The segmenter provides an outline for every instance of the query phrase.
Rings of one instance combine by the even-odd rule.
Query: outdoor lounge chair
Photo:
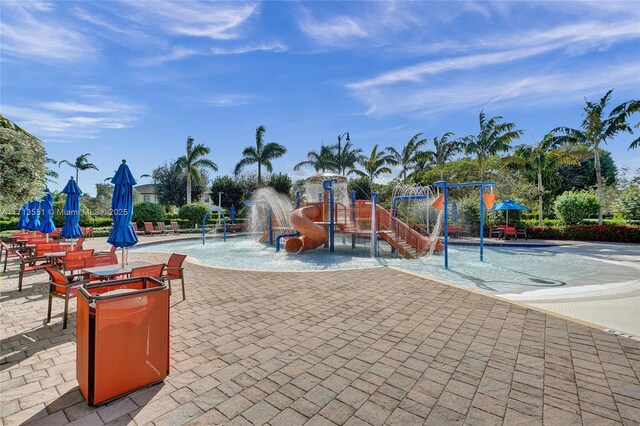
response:
[[[500,226],[496,227],[491,227],[489,237],[492,238],[502,238],[504,234],[504,230],[505,226]]]
[[[180,232],[180,228],[178,222],[174,221],[171,221],[170,224],[173,232],[177,234],[181,233]]]
[[[153,224],[152,222],[144,222],[145,232],[146,233],[148,233],[152,235],[160,234],[161,231],[157,230],[154,229]]]
[[[181,279],[183,301],[186,297],[185,293],[184,272],[183,263],[187,256],[182,254],[173,253],[170,258],[167,264],[167,271],[166,275],[162,277],[163,282],[168,280],[170,292],[171,290],[171,281]]]
[[[2,255],[4,252],[4,260],[3,273],[6,272],[7,264],[9,258],[17,258],[19,257],[17,253],[18,253],[19,249],[18,247],[11,247],[5,243],[1,241],[0,242],[0,260],[2,260]]]
[[[162,277],[163,271],[166,265],[162,264],[146,266],[141,267],[133,268],[130,274],[130,278],[137,277],[149,277],[159,279]]]
[[[524,237],[525,241],[528,239],[527,230],[526,228],[517,228],[516,231],[516,237],[520,237],[520,236]]]
[[[134,220],[132,223],[132,226],[136,235],[145,235],[145,231],[138,230],[137,224]]]
[[[20,252],[16,252],[16,254],[19,258],[21,262],[18,283],[18,289],[20,293],[22,290],[22,285],[24,274],[28,272],[32,272],[39,271],[51,266],[49,263],[39,264],[34,261],[36,260],[25,258]]]
[[[517,237],[516,228],[514,227],[505,226],[504,231],[504,239],[507,240],[510,236],[514,238],[514,240],[517,240]]]
[[[61,268],[64,271],[71,271],[83,269],[85,266],[85,258],[91,257],[94,253],[94,249],[90,249],[88,250],[80,250],[67,252],[60,262]]]
[[[157,222],[156,224],[159,232],[164,235],[168,234],[168,232],[166,228],[165,223],[161,221],[162,222]]]
[[[68,309],[69,299],[77,296],[78,287],[89,281],[86,280],[75,280],[76,276],[66,276],[61,272],[52,268],[46,268],[46,272],[48,273],[50,278],[49,285],[49,294],[47,318],[46,322],[49,323],[51,319],[52,305],[53,297],[64,298],[63,329],[67,329]]]

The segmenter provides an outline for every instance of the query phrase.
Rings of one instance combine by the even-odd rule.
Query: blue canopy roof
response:
[[[508,199],[502,201],[495,204],[491,210],[531,210],[531,209],[516,202],[512,200]]]

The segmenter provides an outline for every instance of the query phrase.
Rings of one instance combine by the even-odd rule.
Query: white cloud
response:
[[[14,2],[3,2],[2,11],[2,38],[1,49],[3,53],[13,57],[31,60],[46,61],[73,62],[91,60],[97,56],[97,50],[83,34],[50,15],[53,10],[48,3]]]
[[[347,16],[333,16],[329,19],[322,21],[317,20],[305,11],[304,16],[297,22],[301,30],[319,44],[326,45],[331,45],[344,46],[351,43],[354,38],[368,38],[371,36],[360,21]]]
[[[227,95],[213,96],[205,99],[204,104],[215,107],[230,107],[246,105],[250,103],[254,98],[254,97],[250,95],[238,94],[231,94]]]
[[[135,16],[127,16],[147,26],[152,25],[155,30],[163,31],[170,34],[194,37],[203,37],[218,40],[228,40],[240,38],[242,34],[242,26],[259,10],[256,3],[231,3],[192,1],[172,2],[165,1],[149,2],[132,1],[123,2],[138,12]]]
[[[3,105],[2,110],[5,115],[29,130],[46,142],[59,141],[69,142],[96,138],[102,132],[109,129],[119,129],[130,127],[135,121],[142,110],[141,106],[116,100],[99,93],[88,93],[81,101],[57,101],[36,103],[32,106]]]
[[[226,55],[241,54],[253,52],[258,51],[272,51],[278,53],[284,52],[288,50],[287,46],[280,42],[276,41],[268,43],[247,44],[229,48],[212,48],[210,52],[214,55]]]
[[[349,84],[347,87],[354,90],[362,90],[402,82],[416,82],[429,75],[434,75],[450,71],[472,69],[489,65],[503,64],[539,55],[559,49],[569,49],[569,53],[578,53],[585,50],[590,50],[600,45],[618,42],[623,40],[640,38],[638,22],[622,22],[613,26],[609,23],[588,22],[553,28],[548,30],[513,35],[505,37],[478,39],[464,49],[508,49],[495,52],[490,52],[422,62],[418,64],[387,72],[373,78]],[[447,50],[451,50],[455,47],[450,43]],[[438,45],[439,49],[446,45]]]
[[[475,74],[424,84],[414,84],[374,88],[356,92],[356,97],[367,106],[367,114],[378,116],[400,115],[404,114],[419,117],[429,116],[467,109],[479,110],[493,104],[501,106],[517,105],[522,109],[544,106],[553,106],[571,103],[586,96],[598,95],[612,87],[620,90],[639,87],[640,64],[623,63],[604,67],[594,66],[577,70],[571,69],[562,72],[537,74],[520,77],[505,73]]]
[[[201,55],[205,54],[206,52],[200,49],[181,46],[174,46],[164,53],[135,61],[134,63],[138,65],[151,66],[161,65],[165,63],[185,59],[189,57]]]

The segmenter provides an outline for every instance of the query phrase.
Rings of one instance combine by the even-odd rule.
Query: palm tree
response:
[[[264,144],[263,140],[263,136],[266,130],[264,126],[261,125],[256,128],[256,147],[248,146],[243,151],[243,159],[238,162],[234,172],[236,176],[239,175],[244,166],[257,163],[258,167],[258,185],[262,184],[262,167],[263,165],[270,174],[273,169],[271,161],[272,160],[280,157],[286,153],[286,148],[276,142]]]
[[[337,144],[331,147],[334,151],[334,160],[336,164],[336,170],[340,175],[347,176],[355,171],[356,164],[360,162],[360,160],[364,158],[362,154],[362,149],[358,148],[353,148],[353,144],[349,141],[343,145]]]
[[[100,170],[93,163],[89,163],[87,159],[92,154],[88,153],[83,154],[77,157],[74,163],[72,163],[66,160],[62,160],[58,163],[59,167],[64,163],[68,165],[76,170],[76,182],[79,183],[79,171],[81,170],[83,171],[91,169]]]
[[[600,144],[605,142],[622,132],[634,133],[627,122],[628,116],[638,110],[638,101],[632,101],[626,102],[613,109],[605,119],[604,110],[610,100],[613,89],[611,89],[596,103],[590,102],[585,99],[584,118],[581,125],[582,129],[575,129],[567,127],[558,127],[552,131],[564,133],[558,139],[564,143],[575,143],[585,146],[593,152],[596,176],[597,192],[599,203],[598,224],[602,226],[603,220],[602,206],[603,202],[603,182],[600,158]],[[630,149],[638,146],[639,140],[637,139],[630,144]]]
[[[391,147],[386,148],[386,152],[393,158],[394,162],[402,167],[400,174],[405,182],[409,173],[414,171],[421,156],[420,148],[427,143],[427,139],[420,139],[423,133],[417,133],[405,144],[399,153],[395,148]]]
[[[316,172],[320,172],[333,171],[337,169],[337,164],[336,164],[332,148],[333,147],[322,145],[320,151],[321,152],[313,151],[309,151],[307,155],[307,160],[296,164],[293,169],[297,171],[306,166],[312,166]]]
[[[560,145],[557,138],[553,136],[553,133],[548,133],[536,146],[526,145],[521,145],[516,147],[513,155],[501,158],[506,167],[513,166],[519,168],[530,168],[535,170],[537,179],[538,199],[538,222],[539,226],[543,226],[543,196],[545,192],[543,184],[543,176],[549,176],[557,171],[558,166],[563,165],[579,165],[581,159],[585,158],[588,154],[585,150],[573,145]]]
[[[484,181],[485,169],[485,162],[488,157],[510,150],[510,142],[517,139],[523,134],[523,130],[514,130],[516,123],[499,123],[504,118],[498,115],[487,120],[484,111],[480,111],[479,118],[480,132],[476,135],[467,136],[462,140],[465,144],[465,150],[467,154],[475,154],[480,166],[481,180]]]
[[[451,132],[447,132],[439,138],[435,137],[433,141],[434,146],[434,150],[430,151],[426,151],[422,153],[422,156],[435,165],[440,171],[440,180],[444,181],[444,168],[447,162],[448,162],[458,153],[463,149],[463,145],[458,139],[454,140],[448,140],[455,135]]]
[[[359,159],[358,163],[363,166],[363,170],[353,170],[357,175],[368,178],[373,189],[373,185],[374,179],[382,174],[392,173],[392,170],[386,166],[387,164],[392,165],[396,164],[395,160],[391,155],[383,153],[385,151],[378,152],[378,145],[375,145],[372,150],[371,154],[367,157],[365,156]]]
[[[51,182],[55,182],[55,181],[59,176],[59,174],[53,170],[47,167],[46,174],[46,181]],[[45,160],[45,164],[58,164],[58,162],[52,158],[46,156]]]
[[[187,204],[191,204],[191,184],[192,180],[196,183],[201,183],[201,175],[200,170],[203,168],[208,168],[214,171],[218,170],[217,165],[212,161],[203,157],[210,153],[210,148],[202,144],[194,144],[194,140],[190,135],[186,142],[186,155],[179,157],[176,161],[174,167],[178,173],[186,172],[187,182]]]

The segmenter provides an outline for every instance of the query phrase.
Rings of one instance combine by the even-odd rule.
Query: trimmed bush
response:
[[[571,240],[592,241],[621,242],[632,243],[640,243],[640,226],[614,225],[575,225],[571,226],[533,227],[527,229],[528,238],[541,239]]]
[[[566,191],[555,200],[554,205],[554,211],[561,224],[568,225],[573,225],[577,224],[582,220],[598,214],[598,199],[595,193],[587,191]]]
[[[165,220],[165,213],[164,209],[161,205],[149,202],[143,202],[139,203],[134,203],[134,209],[133,220],[139,223],[137,224],[142,226],[142,222],[160,222]]]
[[[192,227],[195,227],[201,224],[204,216],[209,208],[203,204],[189,204],[181,207],[178,215],[181,219],[188,220]]]

